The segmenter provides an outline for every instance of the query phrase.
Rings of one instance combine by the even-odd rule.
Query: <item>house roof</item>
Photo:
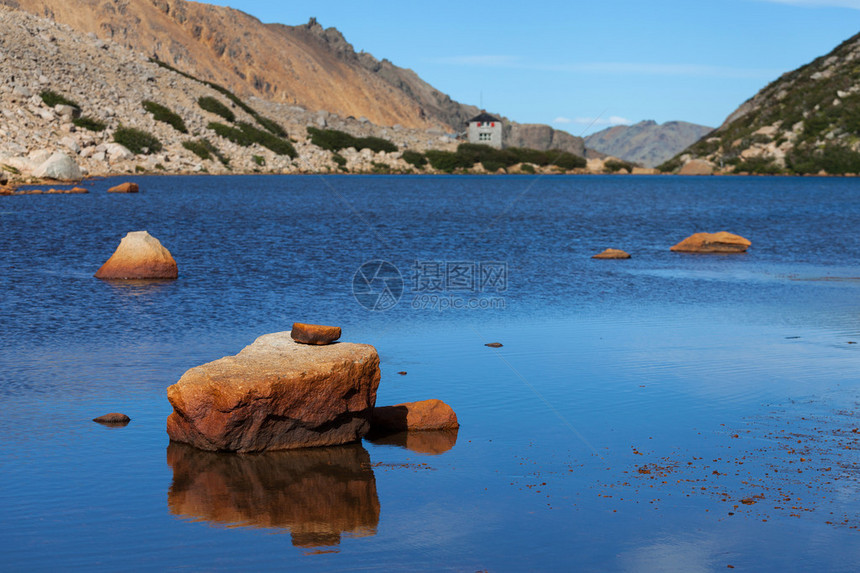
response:
[[[500,122],[501,120],[485,112],[484,112],[471,119],[470,119],[468,123],[479,122]]]

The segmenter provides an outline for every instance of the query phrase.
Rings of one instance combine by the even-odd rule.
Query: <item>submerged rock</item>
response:
[[[343,444],[359,440],[367,433],[380,379],[379,358],[374,346],[350,343],[322,346],[299,344],[287,332],[263,335],[235,356],[229,356],[188,370],[177,383],[168,388],[167,396],[175,411],[167,419],[167,431],[171,439],[211,451],[257,452]]]
[[[341,337],[341,328],[334,326],[328,326],[298,323],[293,323],[291,334],[292,339],[299,343],[317,345],[329,345]]]
[[[374,430],[396,431],[435,430],[450,430],[459,428],[459,424],[455,413],[451,407],[440,400],[431,399],[417,402],[404,403],[392,406],[374,408],[371,418],[371,425]]]
[[[171,254],[156,238],[151,236],[147,231],[129,232],[122,240],[115,252],[96,273],[95,277],[103,279],[176,279],[178,275],[177,265]]]
[[[741,253],[746,252],[747,248],[752,245],[750,241],[738,235],[723,231],[715,233],[697,233],[685,239],[679,243],[671,247],[671,251],[679,252],[700,253]]]
[[[139,186],[135,183],[127,182],[108,189],[108,193],[139,193]]]
[[[592,259],[630,259],[631,255],[622,250],[610,248],[607,248],[602,252],[593,256]]]
[[[101,424],[110,425],[126,425],[130,422],[130,418],[126,415],[121,413],[110,413],[93,419],[93,421]]]

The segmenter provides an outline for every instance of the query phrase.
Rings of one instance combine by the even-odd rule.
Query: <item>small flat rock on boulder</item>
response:
[[[82,173],[76,162],[67,155],[59,152],[53,154],[33,171],[33,176],[38,178],[51,179],[61,181],[74,181],[82,179]]]
[[[357,441],[367,433],[380,379],[379,358],[374,346],[350,343],[322,346],[295,343],[288,332],[263,335],[235,356],[230,356],[190,369],[178,382],[167,389],[167,397],[174,409],[167,421],[167,432],[171,439],[210,451],[257,452],[343,444]]]
[[[125,425],[129,423],[130,419],[127,415],[120,413],[110,413],[93,419],[93,421],[101,424],[116,425]]]
[[[671,247],[671,251],[679,252],[698,253],[743,253],[751,246],[751,242],[741,236],[723,231],[715,233],[697,233],[685,239],[679,243]]]
[[[374,408],[371,418],[371,425],[374,431],[383,431],[450,430],[459,428],[457,417],[452,408],[441,400],[431,399],[417,402],[404,403],[392,406]]]
[[[139,186],[135,183],[127,182],[116,186],[109,189],[108,190],[109,193],[139,193]]]
[[[302,323],[293,323],[291,334],[292,339],[299,343],[315,345],[327,345],[332,343],[339,339],[341,335],[341,327],[308,324]]]
[[[622,250],[610,248],[607,248],[602,252],[593,256],[592,259],[630,259],[631,255]]]
[[[120,280],[139,279],[176,279],[178,275],[177,265],[171,254],[156,238],[151,236],[147,231],[129,232],[122,240],[114,253],[95,274],[95,278]]]

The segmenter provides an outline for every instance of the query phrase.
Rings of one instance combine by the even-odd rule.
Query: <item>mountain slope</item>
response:
[[[680,121],[667,122],[661,125],[653,121],[645,121],[629,126],[623,125],[611,127],[586,137],[584,142],[588,147],[612,156],[649,167],[653,167],[662,163],[697,141],[705,135],[711,132],[713,128]]]
[[[665,171],[672,171],[692,160],[703,160],[731,172],[807,174],[823,172],[833,174],[860,173],[860,33],[841,44],[831,52],[796,70],[785,74],[767,86],[728,117],[721,127],[660,167]]]
[[[49,18],[157,58],[181,70],[225,86],[242,95],[257,95],[269,100],[300,105],[312,110],[325,110],[344,116],[362,116],[379,125],[401,124],[406,127],[423,128],[447,126],[475,109],[464,109],[422,82],[412,73],[374,59],[366,54],[358,55],[335,29],[324,30],[314,21],[302,26],[265,25],[255,18],[237,10],[182,0],[118,0],[111,2],[96,0],[0,0],[3,4]],[[353,65],[358,58],[363,65]]]

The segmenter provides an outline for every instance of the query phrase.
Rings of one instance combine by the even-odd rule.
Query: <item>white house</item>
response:
[[[484,144],[501,149],[503,146],[503,128],[501,120],[485,112],[469,120],[468,125],[467,134],[469,143]]]

